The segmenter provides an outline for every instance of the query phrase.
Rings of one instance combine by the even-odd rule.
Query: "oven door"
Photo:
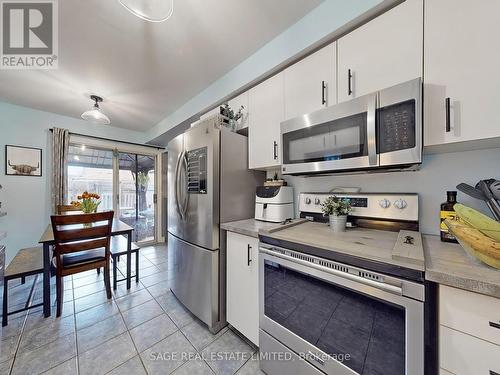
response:
[[[286,121],[281,124],[282,148],[282,174],[302,174],[374,167],[378,166],[378,157],[376,153],[376,124],[375,120],[376,108],[376,94],[365,96]]]
[[[351,374],[424,375],[424,287],[420,284],[405,281],[295,252],[266,245],[261,243],[259,259],[260,285],[260,329],[325,373],[338,375]],[[271,350],[262,345],[260,349],[264,356]],[[407,293],[418,299],[406,297]],[[271,364],[268,371],[274,368]]]
[[[377,116],[377,152],[379,156],[381,167],[388,167],[392,166],[420,164],[422,161],[422,109],[421,105],[422,101],[422,84],[420,78],[382,90],[379,93]]]

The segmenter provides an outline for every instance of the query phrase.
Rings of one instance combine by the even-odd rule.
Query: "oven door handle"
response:
[[[403,291],[402,286],[399,286],[383,283],[368,279],[362,277],[328,268],[320,265],[305,261],[280,253],[275,252],[267,249],[263,247],[260,247],[260,252],[269,255],[287,260],[291,262],[315,269],[335,276],[379,289],[399,296],[403,296]]]
[[[377,94],[376,94],[369,97],[367,105],[367,129],[368,157],[370,166],[378,166],[377,144],[376,123],[377,98]]]

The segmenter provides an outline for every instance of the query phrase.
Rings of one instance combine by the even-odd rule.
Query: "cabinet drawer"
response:
[[[500,346],[500,328],[496,328],[494,326],[500,327],[500,299],[445,286],[439,286],[439,314],[440,324],[494,343]]]
[[[444,326],[440,326],[440,336],[439,341],[440,353],[440,367],[454,374],[461,375],[489,375],[491,370],[500,374],[500,346],[485,341]]]

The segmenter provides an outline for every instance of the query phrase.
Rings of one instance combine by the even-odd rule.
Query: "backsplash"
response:
[[[295,198],[299,192],[327,192],[336,187],[360,187],[362,192],[395,192],[418,193],[420,202],[420,228],[423,233],[430,234],[439,234],[439,217],[440,203],[446,201],[446,190],[455,190],[458,183],[463,182],[474,185],[481,179],[494,178],[500,179],[500,147],[495,149],[479,150],[465,152],[425,155],[423,163],[420,170],[415,172],[396,172],[335,176],[305,177],[285,176],[284,178],[294,189]],[[480,210],[484,213],[491,216],[486,204],[458,192],[458,201]],[[298,215],[298,209],[296,203],[296,215]]]

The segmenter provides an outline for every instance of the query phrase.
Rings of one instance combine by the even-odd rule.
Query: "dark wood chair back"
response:
[[[62,215],[68,212],[76,213],[77,212],[82,212],[80,208],[76,207],[73,205],[57,205],[57,215]]]
[[[105,248],[107,254],[109,251],[109,247],[112,224],[114,213],[113,211],[99,213],[71,215],[63,215],[51,216],[53,230],[55,243],[55,255],[61,255],[76,252],[78,252],[100,248]]]
[[[64,285],[62,277],[93,269],[97,269],[99,274],[100,268],[104,268],[104,281],[108,300],[112,297],[111,293],[109,268],[110,254],[110,242],[114,212],[110,211],[100,213],[68,215],[55,215],[51,217],[55,245],[54,252],[54,256],[56,263],[56,271],[57,317],[61,316],[64,292]]]

